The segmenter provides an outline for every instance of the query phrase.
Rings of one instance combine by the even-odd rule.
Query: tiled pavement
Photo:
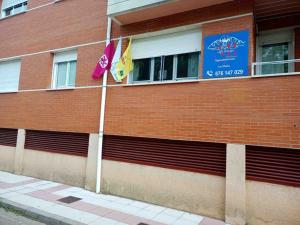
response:
[[[16,175],[0,171],[0,200],[4,199],[14,203],[19,204],[25,207],[38,209],[50,215],[55,215],[84,224],[95,225],[137,225],[140,223],[151,225],[225,225],[224,222],[181,211],[142,202],[119,197],[110,195],[98,194],[79,188],[65,185],[49,181],[40,180],[34,178]],[[68,204],[57,200],[69,196],[77,197],[81,199]]]

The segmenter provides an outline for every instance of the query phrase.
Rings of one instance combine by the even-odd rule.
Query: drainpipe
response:
[[[102,160],[103,140],[104,130],[105,110],[106,97],[107,85],[107,79],[108,73],[106,70],[103,76],[103,77],[102,91],[101,100],[100,117],[99,126],[99,130],[98,143],[97,162],[96,181],[96,193],[100,193],[101,187],[102,167]],[[110,40],[112,19],[108,16],[107,29],[106,42],[106,46],[109,44]]]

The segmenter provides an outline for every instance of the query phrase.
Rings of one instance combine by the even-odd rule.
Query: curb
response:
[[[3,198],[0,198],[0,208],[2,208],[6,210],[30,219],[49,225],[85,225],[85,224],[78,222],[52,214],[46,212],[32,207],[25,206],[21,204],[13,202]]]

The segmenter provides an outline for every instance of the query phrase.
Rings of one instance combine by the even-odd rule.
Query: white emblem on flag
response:
[[[102,68],[106,68],[108,64],[108,57],[107,59],[106,55],[104,55],[100,58],[99,63]]]

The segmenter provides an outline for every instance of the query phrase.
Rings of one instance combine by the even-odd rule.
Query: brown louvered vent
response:
[[[212,143],[189,141],[183,141],[159,139],[132,137],[105,135],[104,137],[103,152],[103,158],[109,160],[113,160],[139,164],[175,169],[224,176],[225,176],[226,164],[226,145],[219,143]]]
[[[44,151],[56,153],[83,156],[87,157],[88,150],[89,138],[89,134],[80,133],[58,132],[46,131],[26,130],[25,148],[28,149]]]
[[[16,147],[18,131],[17,129],[0,128],[0,145],[8,146],[12,147]]]
[[[300,187],[300,150],[295,149],[275,148],[271,147],[251,146],[246,146],[246,176],[248,180],[253,180],[265,182],[274,183]]]

